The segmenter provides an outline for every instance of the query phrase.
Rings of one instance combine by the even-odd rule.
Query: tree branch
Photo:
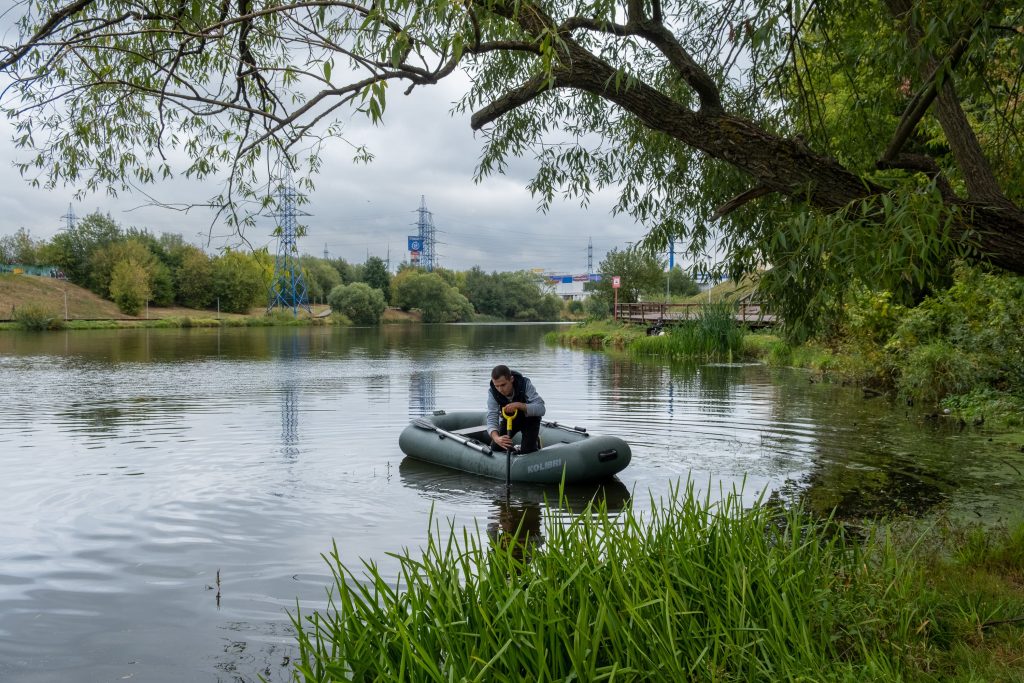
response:
[[[771,188],[765,185],[758,185],[729,200],[715,209],[715,215],[719,218],[723,217],[739,208],[743,205],[749,202],[773,192]]]
[[[471,126],[473,130],[479,130],[503,115],[531,101],[545,92],[559,86],[556,78],[549,79],[542,74],[538,74],[516,88],[510,91],[474,113],[471,118]]]
[[[719,88],[712,78],[692,57],[667,27],[659,21],[645,18],[642,14],[639,2],[631,3],[628,24],[620,24],[581,17],[570,17],[559,26],[559,33],[570,34],[573,29],[583,29],[618,36],[637,36],[645,39],[660,51],[688,85],[696,92],[701,103],[701,112],[716,113],[724,111]]]
[[[939,77],[946,69],[950,72],[954,71],[970,43],[970,39],[978,22],[976,21],[964,34],[960,36],[944,60],[935,66],[932,70],[924,85],[914,96],[902,115],[901,120],[890,142],[882,156],[879,163],[891,162],[900,151],[926,112],[938,95],[938,85]]]
[[[96,0],[78,0],[51,14],[49,18],[28,41],[24,42],[18,49],[9,50],[10,55],[0,62],[0,70],[4,70],[15,64],[37,45],[41,41],[52,33],[66,19],[91,5]]]

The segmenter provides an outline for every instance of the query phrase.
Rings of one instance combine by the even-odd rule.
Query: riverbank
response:
[[[342,672],[353,679],[404,680],[413,670],[425,680],[549,680],[842,681],[1023,680],[1024,634],[1024,524],[1003,528],[897,525],[852,529],[766,504],[746,510],[736,495],[714,504],[687,487],[641,517],[628,508],[620,516],[589,508],[564,526],[549,517],[538,539],[521,532],[480,540],[471,535],[447,540],[434,531],[422,556],[401,555],[400,591],[373,570],[359,577],[344,564],[336,545],[329,559],[336,584],[324,613],[292,615],[300,649],[297,671],[305,681],[333,681]]]
[[[613,352],[627,353],[632,356],[668,362],[697,359],[730,362],[761,362],[771,367],[788,367],[810,370],[812,381],[822,381],[860,387],[867,397],[883,396],[893,400],[903,400],[925,419],[950,422],[959,427],[984,424],[1012,432],[999,437],[1024,449],[1024,400],[1012,393],[979,387],[943,397],[936,401],[915,403],[912,397],[901,395],[886,374],[879,349],[851,343],[830,346],[812,341],[802,344],[790,344],[780,336],[767,331],[743,332],[738,342],[712,344],[704,347],[680,337],[671,328],[662,336],[648,336],[644,327],[607,320],[591,320],[576,326],[549,333],[546,338],[548,343]],[[943,368],[935,368],[934,372],[941,373]]]
[[[297,316],[289,310],[276,310],[268,315],[263,307],[254,308],[244,314],[179,307],[147,307],[139,316],[128,316],[119,311],[116,305],[79,286],[58,279],[23,275],[0,275],[0,330],[23,330],[26,326],[15,319],[29,312],[35,329],[100,329],[293,326],[326,325],[351,325],[345,316],[330,313],[330,308],[323,304],[311,304],[311,313],[300,310]],[[420,312],[388,308],[382,316],[381,324],[396,324],[421,321]]]

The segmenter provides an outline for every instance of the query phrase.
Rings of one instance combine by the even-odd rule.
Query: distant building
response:
[[[543,273],[541,277],[546,288],[566,301],[583,300],[590,296],[591,292],[585,291],[584,286],[588,281],[601,281],[601,274],[585,274],[568,275],[552,273]]]

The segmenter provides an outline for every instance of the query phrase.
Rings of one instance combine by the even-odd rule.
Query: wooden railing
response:
[[[697,318],[702,304],[694,303],[639,302],[641,303],[619,303],[614,314],[616,320],[640,324],[651,325],[659,323],[666,324]],[[763,312],[759,303],[745,303],[736,305],[734,318],[737,322],[753,327],[770,326],[776,324],[777,316]]]

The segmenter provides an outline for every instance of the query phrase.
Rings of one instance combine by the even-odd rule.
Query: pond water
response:
[[[430,516],[496,534],[519,521],[539,529],[544,515],[572,516],[598,487],[574,488],[565,509],[543,512],[544,489],[517,487],[506,502],[503,484],[403,460],[396,437],[410,419],[437,409],[483,409],[489,368],[504,362],[530,376],[547,402],[548,418],[623,437],[634,448],[632,465],[600,491],[613,511],[630,502],[642,509],[690,476],[699,489],[740,490],[751,502],[760,495],[802,500],[816,511],[838,507],[841,514],[920,514],[939,509],[991,519],[1020,510],[1024,455],[992,444],[983,431],[944,428],[854,389],[812,383],[804,372],[751,365],[664,366],[545,345],[543,337],[554,325],[497,325],[86,331],[42,334],[0,333],[0,383],[6,396],[0,428],[0,680],[7,682],[96,681],[288,681],[294,649],[288,609],[321,607],[330,576],[322,556],[336,541],[346,564],[376,561],[386,577],[395,575],[392,553],[423,546]]]

